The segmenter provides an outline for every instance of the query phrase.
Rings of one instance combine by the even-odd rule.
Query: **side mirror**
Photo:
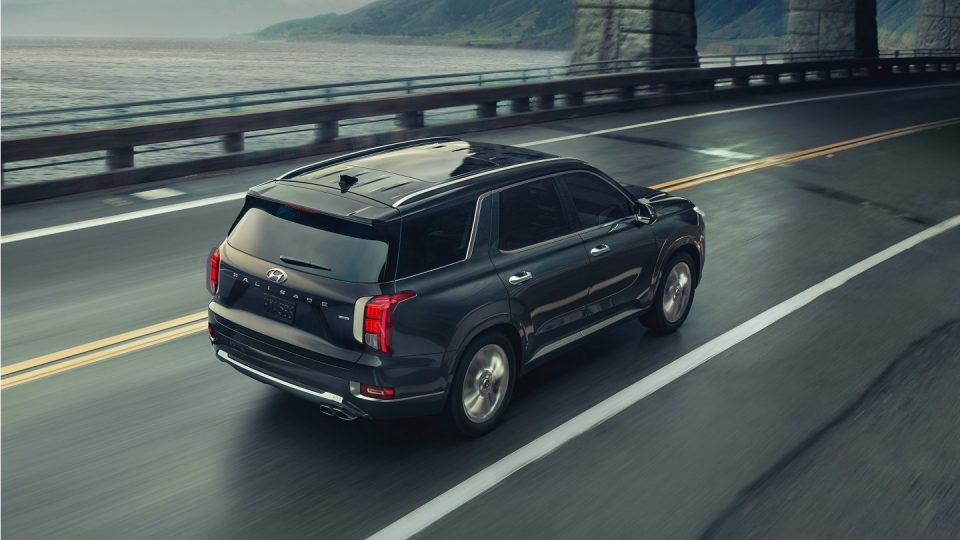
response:
[[[640,224],[649,225],[655,222],[656,218],[656,212],[645,200],[641,199],[638,202],[636,213],[636,221]]]

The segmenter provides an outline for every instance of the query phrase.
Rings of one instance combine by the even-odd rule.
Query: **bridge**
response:
[[[407,537],[690,537],[956,536],[955,487],[960,438],[955,416],[960,344],[960,91],[956,52],[831,57],[816,51],[808,55],[646,71],[593,63],[589,73],[325,103],[277,111],[254,110],[68,133],[40,133],[3,141],[4,165],[92,152],[108,169],[44,184],[6,184],[3,191],[2,240],[3,534],[13,537]],[[634,320],[605,329],[522,380],[503,426],[489,436],[469,442],[450,437],[434,420],[348,423],[317,414],[316,408],[235,374],[213,358],[205,331],[204,255],[223,238],[247,187],[329,154],[381,141],[449,132],[588,160],[624,183],[657,187],[693,199],[708,215],[708,262],[690,319],[680,333],[664,337],[648,336]],[[211,137],[222,155],[139,167],[134,147]],[[237,134],[291,126],[311,130],[312,141],[299,145],[248,151]],[[345,120],[384,117],[386,129],[341,136]],[[431,125],[429,111],[453,107],[469,112]]]

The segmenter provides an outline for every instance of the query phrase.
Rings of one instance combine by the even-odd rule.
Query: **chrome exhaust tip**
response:
[[[342,420],[347,421],[352,421],[358,417],[342,409],[336,408],[332,408],[333,412],[336,417]]]
[[[328,416],[335,416],[335,413],[333,408],[327,405],[320,405],[319,409],[321,413],[322,413]]]

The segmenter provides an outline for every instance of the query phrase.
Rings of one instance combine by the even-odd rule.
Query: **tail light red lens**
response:
[[[211,252],[208,261],[208,268],[207,287],[209,292],[213,295],[217,294],[218,288],[218,282],[220,266],[220,252],[219,248],[214,248]]]
[[[360,391],[361,395],[375,399],[386,400],[392,400],[395,396],[395,392],[393,388],[376,386],[361,384],[360,387]]]
[[[388,354],[392,353],[391,342],[392,337],[393,315],[396,305],[403,301],[415,297],[416,293],[412,291],[404,291],[399,293],[374,297],[368,301],[364,309],[363,334],[364,343],[375,350]]]

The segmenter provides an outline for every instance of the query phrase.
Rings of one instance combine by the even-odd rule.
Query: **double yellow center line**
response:
[[[63,350],[0,368],[0,388],[6,389],[21,384],[177,339],[204,330],[207,316],[204,311]],[[879,133],[818,147],[755,160],[654,185],[649,187],[672,192],[746,173],[832,154],[889,139],[960,123],[959,117]]]
[[[818,147],[755,160],[650,186],[651,188],[665,190],[672,192],[702,184],[771,167],[792,163],[832,154],[890,139],[924,131],[941,128],[960,123],[960,116],[948,119],[911,126],[865,136]]]
[[[206,328],[207,313],[204,311],[142,328],[13,364],[0,368],[1,388],[5,389],[34,380],[82,366],[87,365],[159,344],[201,331]]]

